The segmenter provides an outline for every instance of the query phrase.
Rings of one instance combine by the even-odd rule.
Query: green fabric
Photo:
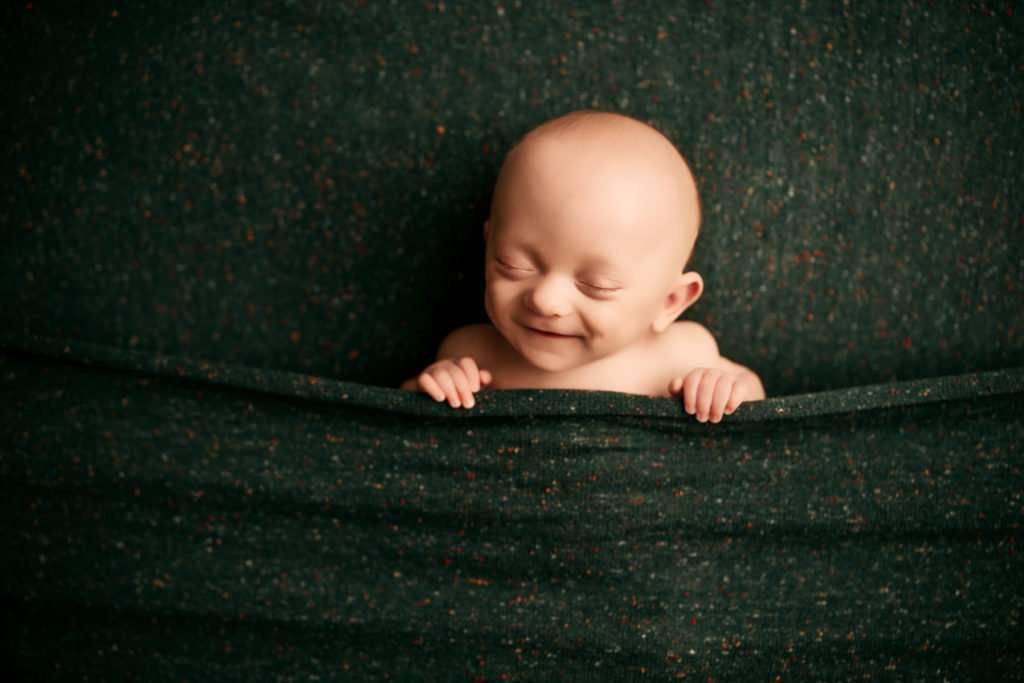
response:
[[[1018,187],[1024,170],[1024,10],[1001,2],[674,3],[279,1],[275,2],[17,2],[0,9],[0,54],[9,82],[0,103],[0,299],[0,601],[6,662],[25,680],[665,680],[1021,680],[1022,391],[1024,387],[1024,201]],[[511,143],[540,121],[583,107],[625,112],[665,131],[695,168],[705,219],[692,266],[705,277],[705,295],[685,316],[708,326],[726,355],[758,371],[771,397],[710,426],[686,417],[676,402],[603,392],[484,392],[473,411],[455,411],[392,387],[421,369],[455,325],[482,320],[481,233],[499,163]]]
[[[473,411],[447,410],[421,395],[318,378],[34,339],[25,349],[3,354],[0,469],[3,474],[3,605],[16,664],[33,677],[162,680],[305,680],[335,676],[349,680],[662,680],[675,676],[736,680],[897,678],[947,680],[1019,679],[1024,660],[1019,641],[1024,573],[1020,560],[1024,369],[898,383],[749,403],[720,426],[685,419],[676,401],[594,392],[540,391],[484,392]]]
[[[21,3],[0,29],[13,83],[0,106],[0,131],[8,131],[0,258],[0,329],[393,386],[426,366],[444,335],[460,323],[482,320],[482,227],[500,160],[513,141],[542,120],[582,107],[623,111],[661,128],[693,164],[705,211],[693,267],[705,276],[706,292],[687,316],[708,326],[728,356],[759,371],[773,396],[1024,365],[1024,248],[1020,183],[1024,161],[1024,13],[1003,2],[707,3],[658,1],[615,3],[320,2],[316,0],[129,3],[110,0],[86,3]]]

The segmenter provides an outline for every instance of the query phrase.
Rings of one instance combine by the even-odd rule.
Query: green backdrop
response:
[[[708,288],[691,315],[715,332],[725,353],[759,370],[773,395],[1024,364],[1021,179],[1024,12],[1011,3],[676,3],[228,2],[207,3],[89,3],[89,10],[25,2],[3,23],[11,84],[1,116],[8,156],[2,217],[5,236],[0,265],[3,328],[390,385],[421,369],[450,327],[482,318],[482,227],[500,160],[513,140],[540,121],[583,106],[623,111],[665,131],[694,166],[705,207],[704,231],[694,261]]]
[[[346,2],[18,2],[0,11],[0,51],[8,82],[0,103],[0,396],[0,595],[5,662],[26,680],[666,680],[1020,680],[1021,584],[1024,222],[1019,184],[1024,168],[1024,11],[1017,2]],[[441,338],[457,324],[482,320],[482,226],[503,152],[536,123],[580,107],[622,111],[662,129],[694,166],[706,218],[692,266],[705,276],[706,294],[686,315],[710,327],[725,354],[758,370],[771,397],[711,426],[693,422],[675,401],[597,392],[486,392],[472,411],[453,411],[392,388],[430,362]]]

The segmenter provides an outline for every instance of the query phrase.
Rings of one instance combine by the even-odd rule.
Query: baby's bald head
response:
[[[597,200],[607,201],[607,210],[636,223],[636,238],[649,241],[676,259],[678,273],[684,268],[693,250],[701,221],[698,194],[693,176],[685,160],[665,136],[647,124],[620,114],[580,110],[549,121],[533,129],[518,142],[507,155],[495,188],[491,212],[492,220],[517,199],[516,194],[538,183],[562,183],[567,193],[588,192]]]

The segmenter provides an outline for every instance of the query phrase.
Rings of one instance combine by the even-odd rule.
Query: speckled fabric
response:
[[[484,392],[472,411],[446,410],[421,395],[320,378],[36,339],[31,348],[0,355],[0,435],[2,594],[11,662],[30,679],[107,680],[668,680],[1020,680],[1024,659],[1020,644],[1024,570],[1018,548],[1024,514],[1022,461],[1024,370],[1018,369],[780,398],[746,405],[719,426],[686,419],[676,401],[594,392],[544,391]]]
[[[780,395],[1024,365],[1024,204],[1018,188],[1024,169],[1024,12],[1016,2],[727,3],[723,2],[353,2],[225,0],[201,3],[14,3],[0,29],[10,84],[0,106],[5,155],[0,190],[2,329],[393,386],[425,366],[445,334],[459,323],[482,320],[482,227],[501,157],[516,138],[541,121],[582,106],[624,112],[662,129],[694,165],[706,217],[692,266],[705,276],[706,294],[686,315],[709,326],[726,354],[759,371],[770,394]]]
[[[0,604],[8,678],[31,680],[950,680],[1022,680],[1022,399],[1024,395],[1024,203],[1024,11],[1018,2],[431,2],[283,0],[151,3],[16,2],[0,8],[0,54],[8,78],[0,108],[0,408]],[[694,166],[705,218],[692,266],[705,277],[705,296],[685,315],[710,327],[726,355],[757,370],[772,399],[743,406],[719,426],[696,423],[674,401],[603,392],[485,391],[472,411],[457,411],[391,388],[429,363],[442,337],[458,324],[482,320],[482,229],[499,163],[512,142],[539,122],[580,107],[624,112],[662,129]]]

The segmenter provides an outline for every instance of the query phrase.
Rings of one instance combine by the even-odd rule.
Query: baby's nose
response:
[[[527,306],[540,315],[558,317],[562,317],[571,313],[572,292],[570,290],[571,283],[567,283],[556,277],[545,277],[533,288],[526,293]]]

